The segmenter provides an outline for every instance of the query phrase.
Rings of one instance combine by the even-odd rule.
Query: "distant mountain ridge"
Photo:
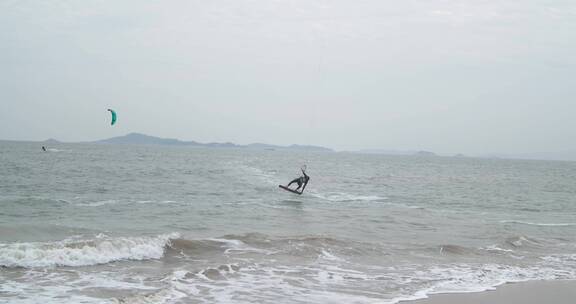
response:
[[[432,157],[437,156],[439,156],[437,154],[433,152],[420,150],[421,151],[406,151],[396,150],[376,149],[365,149],[357,151],[358,153],[371,154],[382,154],[386,155],[407,156]]]
[[[122,144],[145,145],[160,145],[183,146],[211,147],[226,148],[247,148],[254,149],[277,150],[291,150],[308,151],[329,152],[333,152],[333,150],[325,147],[308,145],[298,145],[294,144],[289,146],[280,146],[267,144],[257,143],[246,145],[238,145],[230,142],[222,143],[201,143],[194,141],[183,141],[171,138],[163,138],[137,133],[130,133],[126,135],[95,141],[91,143],[106,144]]]
[[[61,142],[55,139],[51,138],[46,140],[45,139],[44,143],[49,144],[56,144],[61,143]]]

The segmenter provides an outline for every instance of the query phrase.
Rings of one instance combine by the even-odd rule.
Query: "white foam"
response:
[[[420,280],[424,282],[435,282],[428,287],[423,288],[410,294],[397,297],[386,303],[397,303],[401,301],[421,299],[433,294],[450,293],[471,293],[492,290],[496,287],[506,283],[531,281],[532,280],[549,280],[572,279],[576,279],[576,271],[567,271],[545,265],[541,265],[530,267],[523,267],[509,266],[494,264],[487,264],[474,266],[461,264],[434,267],[425,271],[419,272]]]
[[[124,298],[119,300],[115,298],[115,303],[130,304],[152,304],[173,303],[182,298],[186,297],[187,294],[178,290],[174,288],[169,288],[167,289],[162,289],[156,292],[144,294],[142,294]]]
[[[106,278],[99,274],[85,276],[84,281],[65,282],[66,290],[59,290],[58,280],[50,280],[54,283],[52,293],[61,296],[71,291],[77,291],[80,286],[102,286],[113,288],[137,290],[138,294],[119,299],[123,303],[172,303],[184,298],[192,298],[202,303],[290,303],[298,302],[313,303],[397,303],[402,300],[412,300],[424,298],[434,293],[476,292],[492,289],[504,283],[537,280],[576,279],[576,254],[571,254],[546,256],[530,266],[519,266],[496,264],[456,264],[420,265],[416,264],[382,267],[354,264],[339,257],[327,248],[321,250],[315,262],[297,265],[281,265],[276,261],[266,260],[259,264],[244,258],[241,267],[236,264],[226,264],[218,266],[211,266],[200,270],[183,268],[175,269],[167,276],[157,281],[149,278],[143,283],[129,279],[126,286],[122,286],[123,278],[115,278],[121,282],[114,281],[107,285]],[[239,240],[221,239],[209,239],[221,243],[226,247],[240,249],[247,247],[246,243]],[[12,289],[10,296],[18,294],[16,288],[10,284],[0,288],[0,292]],[[30,278],[27,282],[38,284],[37,278]],[[147,239],[163,240],[164,235]],[[103,241],[110,242],[110,238],[102,235]],[[30,295],[30,288],[23,292]],[[33,268],[31,271],[41,272]],[[120,240],[124,238],[111,239]]]
[[[92,202],[80,203],[76,204],[79,206],[96,207],[107,205],[112,205],[117,204],[121,201],[117,200],[104,200],[100,201],[96,201]]]
[[[23,277],[19,281],[9,280],[4,280],[0,286],[0,293],[8,299],[10,303],[24,304],[39,303],[51,304],[70,303],[111,303],[101,298],[94,298],[86,295],[82,295],[80,290],[97,288],[114,289],[148,292],[157,288],[145,286],[141,283],[133,281],[143,281],[144,277],[136,277],[132,274],[127,279],[127,274],[123,275],[116,272],[113,273],[109,272],[85,273],[73,271],[55,272],[42,270],[28,269]]]
[[[567,266],[571,266],[575,268],[576,268],[576,254],[556,254],[552,255],[541,257],[541,260],[548,264],[555,265],[559,266],[566,269],[571,269]]]
[[[244,245],[244,244],[245,243],[240,240],[230,239],[212,238],[207,239],[207,240],[215,242],[222,243],[226,244],[228,247],[237,248],[238,248]]]
[[[574,267],[570,272],[545,263],[528,267],[522,267],[494,264],[447,264],[434,266],[408,265],[367,270],[349,269],[350,264],[340,265],[316,263],[307,266],[295,265],[290,266],[253,264],[244,266],[239,270],[229,274],[221,272],[222,278],[207,277],[202,271],[190,276],[175,272],[170,282],[171,288],[191,296],[201,290],[202,300],[208,303],[287,303],[291,302],[322,303],[397,303],[401,301],[425,298],[430,294],[443,293],[479,292],[492,289],[507,282],[518,282],[532,280],[550,280],[576,278]],[[331,256],[324,251],[322,256]],[[381,288],[389,285],[395,288]],[[576,258],[571,256],[564,259]]]
[[[346,260],[335,255],[328,251],[324,249],[322,249],[319,258],[324,260],[336,262],[345,262]]]
[[[385,200],[388,198],[375,195],[358,195],[340,192],[321,193],[313,191],[310,191],[310,194],[315,197],[325,200],[333,202],[361,201],[380,201]]]
[[[227,247],[224,254],[232,254],[236,252],[244,253],[247,252],[255,252],[264,254],[269,255],[276,253],[277,251],[262,249],[249,246],[240,240],[230,239],[212,238],[206,239],[214,242],[223,243]]]
[[[514,252],[514,250],[510,249],[506,249],[498,247],[498,245],[491,245],[481,249],[489,251],[501,252],[510,253]]]
[[[541,226],[555,227],[556,226],[560,227],[569,226],[576,226],[576,223],[538,223],[521,221],[511,220],[505,220],[500,222],[503,223],[518,224],[522,225]]]
[[[128,237],[110,238],[100,237],[93,240],[80,241],[76,240],[71,241],[67,240],[58,242],[40,243],[22,243],[0,244],[0,265],[8,267],[27,267],[84,266],[101,264],[124,260],[136,260],[157,259],[162,257],[166,246],[172,238],[177,238],[179,234],[168,234],[154,237]]]

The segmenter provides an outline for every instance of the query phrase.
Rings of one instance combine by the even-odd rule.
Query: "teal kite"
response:
[[[112,116],[111,125],[114,125],[115,124],[117,119],[117,115],[115,111],[111,109],[106,109],[109,111],[110,111]]]

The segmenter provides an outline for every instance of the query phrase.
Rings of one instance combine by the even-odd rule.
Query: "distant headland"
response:
[[[240,145],[229,142],[221,143],[201,143],[194,141],[182,141],[178,139],[168,138],[163,138],[137,133],[130,133],[126,135],[91,142],[89,143],[104,144],[113,144],[136,145],[159,145],[182,146],[205,147],[228,148],[247,148],[263,150],[294,150],[305,151],[328,152],[333,152],[333,150],[325,147],[308,145],[298,145],[294,144],[289,146],[282,146],[259,143],[255,143],[246,145]]]

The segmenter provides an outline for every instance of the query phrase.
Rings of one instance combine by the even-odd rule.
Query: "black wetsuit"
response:
[[[302,170],[303,176],[301,176],[291,181],[287,186],[288,187],[290,187],[293,183],[297,183],[298,185],[298,187],[294,190],[297,191],[303,186],[302,191],[303,191],[306,186],[306,185],[310,179],[310,177],[306,174],[304,170]]]

